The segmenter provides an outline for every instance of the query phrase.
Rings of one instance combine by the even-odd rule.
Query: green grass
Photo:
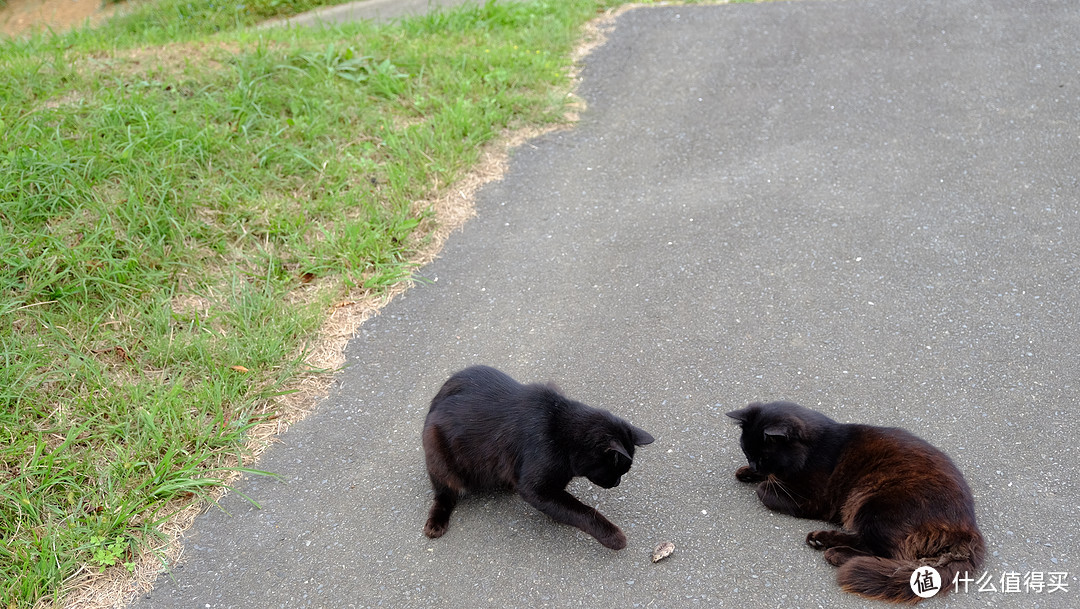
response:
[[[360,23],[329,30],[244,30],[261,18],[308,8],[304,3],[228,10],[200,0],[165,3],[92,30],[0,42],[0,539],[0,607],[27,607],[63,601],[64,581],[79,570],[127,564],[150,541],[178,498],[197,501],[231,469],[248,467],[244,438],[253,425],[276,416],[273,398],[306,373],[303,356],[333,302],[355,286],[382,291],[410,276],[409,256],[424,243],[427,210],[416,206],[459,178],[478,160],[479,148],[508,128],[563,121],[569,54],[583,23],[607,4],[601,0],[539,0],[526,4],[490,3],[383,26]]]

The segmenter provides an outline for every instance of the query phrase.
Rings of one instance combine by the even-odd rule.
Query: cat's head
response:
[[[597,428],[589,441],[587,450],[578,456],[576,467],[576,475],[586,476],[593,483],[603,488],[613,488],[620,484],[622,476],[629,471],[632,464],[636,446],[651,444],[655,440],[649,433],[609,413],[605,413],[604,421]]]
[[[726,414],[737,421],[742,429],[740,444],[751,468],[759,474],[766,476],[771,474],[783,477],[798,473],[803,470],[812,451],[823,435],[835,422],[821,414],[790,402],[774,402],[770,403],[753,403],[742,409],[732,411]]]

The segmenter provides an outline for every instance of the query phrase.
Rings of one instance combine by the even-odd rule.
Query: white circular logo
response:
[[[929,598],[934,596],[941,590],[941,577],[938,571],[932,567],[925,566],[917,569],[912,573],[909,582],[911,590],[920,598]]]

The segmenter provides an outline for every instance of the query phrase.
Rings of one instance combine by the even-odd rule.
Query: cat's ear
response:
[[[766,438],[781,439],[789,439],[791,431],[789,425],[779,424],[774,424],[763,429]]]
[[[760,404],[756,403],[752,403],[746,407],[741,409],[730,411],[725,415],[735,420],[740,424],[744,424],[754,416],[760,409]]]
[[[556,393],[561,395],[563,393],[560,387],[553,381],[549,381],[541,385],[547,388]]]
[[[632,426],[631,427],[631,432],[633,444],[636,446],[643,446],[651,443],[655,441],[654,437],[650,434],[642,429]]]
[[[612,439],[609,445],[608,450],[614,451],[632,461],[632,457],[628,453],[622,443],[617,440]]]
[[[784,420],[766,426],[763,431],[766,438],[787,440],[791,440],[799,437],[801,426],[796,420]]]

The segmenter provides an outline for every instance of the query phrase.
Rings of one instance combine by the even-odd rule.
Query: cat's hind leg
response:
[[[840,530],[818,530],[808,534],[806,540],[807,545],[820,550],[841,546],[856,547],[862,547],[863,543],[861,537],[857,534]]]
[[[844,531],[830,530],[819,530],[807,534],[806,544],[815,549],[825,551],[824,557],[827,562],[838,567],[857,556],[865,556],[873,554],[866,547],[861,537],[857,534]]]
[[[839,546],[825,550],[824,555],[825,561],[834,566],[839,567],[854,558],[862,556],[873,556],[870,553],[850,547],[844,546]]]
[[[453,457],[442,434],[437,426],[425,426],[423,434],[423,443],[427,468],[434,494],[433,501],[424,529],[425,535],[434,539],[442,536],[448,528],[450,516],[459,499],[460,493],[464,486],[463,482],[455,472]]]
[[[453,489],[446,486],[436,484],[433,479],[433,486],[435,490],[435,494],[424,529],[425,535],[430,538],[437,538],[442,536],[448,528],[450,516],[459,499],[459,493]]]

